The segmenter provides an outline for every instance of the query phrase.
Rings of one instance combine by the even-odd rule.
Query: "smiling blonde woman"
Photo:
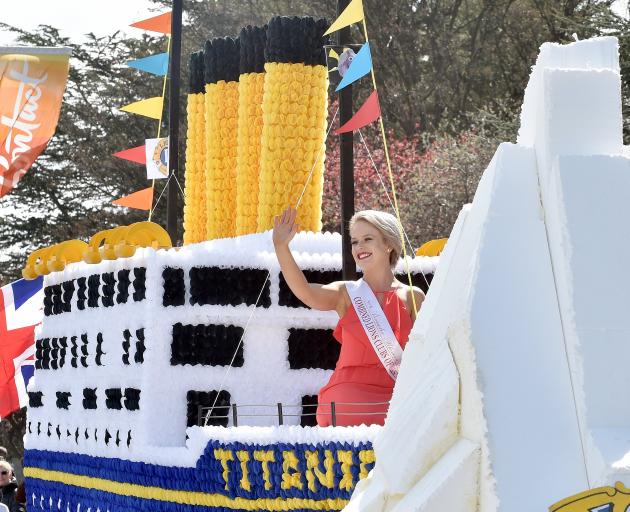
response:
[[[310,308],[326,311],[333,310],[340,316],[333,336],[342,344],[340,356],[330,380],[320,391],[318,398],[317,421],[320,426],[332,425],[331,402],[336,404],[337,425],[344,426],[363,424],[383,424],[393,389],[402,353],[415,319],[415,315],[411,306],[413,292],[418,311],[424,299],[424,293],[416,287],[411,288],[396,279],[393,272],[402,250],[397,220],[393,215],[384,212],[369,210],[359,212],[352,217],[349,227],[354,261],[364,274],[358,282],[339,281],[326,284],[309,283],[290,252],[289,245],[299,228],[296,222],[296,210],[289,208],[274,219],[273,242],[284,278],[294,295]]]

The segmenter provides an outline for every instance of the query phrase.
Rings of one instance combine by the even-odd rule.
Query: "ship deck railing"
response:
[[[337,426],[337,418],[341,416],[383,416],[386,412],[382,410],[377,411],[371,410],[376,406],[389,406],[390,401],[384,402],[332,402],[317,404],[301,404],[289,405],[280,403],[272,404],[237,404],[206,406],[198,406],[197,425],[202,426],[213,425],[227,423],[232,419],[232,426],[238,426],[239,418],[263,417],[276,418],[280,426],[284,424],[284,418],[299,417],[331,416],[331,426]],[[238,411],[245,408],[274,408],[274,413],[244,413]],[[285,409],[296,409],[309,410],[329,406],[330,412],[323,411],[315,412],[302,412],[298,414],[287,413]],[[368,410],[360,411],[338,411],[336,406],[367,406]],[[227,409],[225,414],[214,414],[215,410],[220,412]]]

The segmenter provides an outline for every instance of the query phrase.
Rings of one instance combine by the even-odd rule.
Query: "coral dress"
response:
[[[317,422],[319,426],[332,426],[331,402],[335,402],[336,426],[347,426],[363,424],[383,424],[388,407],[388,404],[374,405],[341,405],[345,403],[377,403],[388,402],[392,396],[394,381],[387,372],[378,357],[365,332],[353,306],[349,305],[348,309],[337,325],[333,335],[342,345],[340,355],[335,369],[328,383],[321,389],[318,397]],[[393,291],[374,292],[383,295],[383,302],[381,306],[398,341],[403,349],[407,342],[413,323],[404,301]]]

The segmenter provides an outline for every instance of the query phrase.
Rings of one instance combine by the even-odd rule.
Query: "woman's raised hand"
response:
[[[298,226],[296,222],[297,210],[288,206],[281,215],[274,217],[274,224],[272,238],[274,245],[279,246],[288,245],[298,231]]]

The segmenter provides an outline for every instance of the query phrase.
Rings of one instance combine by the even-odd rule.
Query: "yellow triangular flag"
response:
[[[154,97],[129,104],[120,108],[120,110],[141,115],[159,120],[161,118],[163,106],[163,97]]]
[[[337,60],[339,59],[339,55],[335,50],[331,48],[329,52],[329,57],[334,59]]]
[[[323,35],[327,35],[359,21],[363,20],[364,16],[362,0],[352,0],[337,19]]]

